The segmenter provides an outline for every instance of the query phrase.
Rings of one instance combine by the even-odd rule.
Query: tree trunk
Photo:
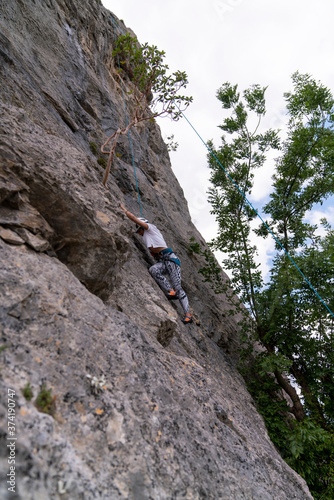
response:
[[[302,421],[305,419],[306,415],[302,404],[296,390],[284,376],[276,369],[274,373],[278,383],[289,396],[292,400],[293,406],[288,409],[294,414],[294,415],[298,421]]]

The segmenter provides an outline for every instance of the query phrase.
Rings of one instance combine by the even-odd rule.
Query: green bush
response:
[[[106,169],[107,163],[105,159],[103,158],[99,158],[97,161],[97,163],[105,169]]]
[[[33,397],[33,393],[30,382],[28,382],[25,386],[22,392],[26,400],[30,401]]]
[[[97,147],[96,143],[92,142],[89,143],[91,144],[89,144],[91,152],[95,155],[97,155],[98,151],[98,147]]]
[[[43,383],[40,391],[36,399],[35,404],[36,408],[41,412],[54,416],[55,410],[55,396],[52,396],[52,389],[48,390],[45,383]]]

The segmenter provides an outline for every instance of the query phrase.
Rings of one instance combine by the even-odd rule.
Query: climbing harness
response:
[[[167,248],[158,253],[155,253],[151,251],[150,252],[153,258],[158,261],[164,262],[168,261],[173,262],[179,266],[180,267],[181,267],[181,263],[180,261],[171,248]]]
[[[166,248],[159,253],[158,256],[162,261],[168,261],[173,262],[179,266],[181,266],[181,262],[180,261],[174,253],[172,249],[170,248]]]

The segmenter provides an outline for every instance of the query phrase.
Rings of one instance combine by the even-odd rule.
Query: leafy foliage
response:
[[[47,389],[47,387],[45,383],[43,383],[35,401],[35,405],[38,410],[43,413],[50,414],[48,415],[54,416],[55,412],[55,405],[56,397],[52,395],[52,389]]]
[[[216,294],[222,293],[226,294],[231,302],[231,304],[236,305],[234,292],[230,289],[229,283],[222,275],[221,268],[218,263],[212,252],[207,248],[203,250],[200,244],[192,237],[190,239],[190,243],[188,247],[188,252],[191,254],[196,254],[204,257],[205,265],[199,269],[199,273],[202,274],[204,282],[209,282],[212,288]]]
[[[118,128],[101,147],[101,152],[109,154],[108,162],[103,182],[104,186],[107,182],[119,135],[127,134],[130,128],[145,120],[151,120],[157,117],[169,116],[173,120],[178,120],[192,101],[192,97],[183,95],[179,92],[188,85],[187,74],[178,70],[168,75],[168,65],[164,64],[165,51],[159,51],[156,46],[151,46],[147,44],[140,45],[136,37],[127,34],[119,37],[116,41],[113,55],[116,59],[119,73],[122,79],[129,79],[128,85],[130,89],[127,93],[131,98],[131,116],[126,126]],[[113,142],[110,152],[104,149],[113,138]]]
[[[333,491],[334,371],[334,350],[333,317],[329,312],[334,310],[334,302],[332,290],[334,267],[333,249],[334,233],[327,221],[322,221],[322,236],[306,219],[307,212],[334,194],[334,101],[330,91],[307,75],[295,73],[292,78],[294,90],[285,94],[288,116],[287,136],[283,141],[276,130],[258,131],[265,112],[265,89],[255,85],[240,93],[237,86],[226,83],[218,90],[217,97],[229,114],[220,127],[229,136],[223,135],[221,147],[215,148],[210,140],[209,145],[215,156],[208,156],[212,186],[209,191],[209,199],[218,224],[218,235],[212,243],[212,248],[223,252],[226,256],[222,264],[232,272],[231,284],[246,307],[241,326],[244,334],[245,349],[241,356],[243,374],[265,420],[272,440],[285,458],[307,481],[315,498],[329,499]],[[246,201],[251,195],[254,179],[254,170],[268,165],[267,156],[269,151],[277,155],[272,191],[269,202],[261,209],[269,217],[265,224],[255,227],[256,213]],[[268,283],[264,282],[260,267],[256,264],[257,248],[255,236],[265,238],[269,235],[268,227],[274,233],[278,241]],[[252,338],[259,341],[264,349],[260,354],[251,351]],[[207,276],[215,290],[217,279],[207,266]],[[238,185],[237,190],[230,178]]]
[[[170,75],[167,72],[169,68],[163,61],[165,56],[165,51],[159,51],[157,47],[146,44],[140,45],[136,37],[126,34],[117,39],[113,53],[114,56],[119,56],[120,67],[126,67],[134,85],[130,93],[134,96],[137,106],[137,118],[140,119],[147,113],[147,104],[154,116],[170,115],[173,119],[177,119],[181,116],[181,112],[179,108],[187,107],[193,98],[178,94],[181,88],[186,86],[188,82],[186,73],[178,70]]]
[[[333,434],[321,428],[321,427],[308,419],[303,422],[294,424],[292,431],[288,436],[290,455],[286,460],[307,482],[315,498],[325,500],[331,500],[334,495],[334,438]]]
[[[167,143],[166,141],[168,151],[176,151],[179,145],[174,139],[174,134],[172,134],[166,138]]]
[[[33,393],[32,388],[30,382],[28,382],[25,386],[22,392],[26,400],[29,401],[33,398]]]

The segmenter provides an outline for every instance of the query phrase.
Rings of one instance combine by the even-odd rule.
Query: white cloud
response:
[[[329,205],[326,201],[320,210],[320,208],[309,211],[306,214],[306,218],[309,223],[313,225],[317,225],[318,227],[317,234],[322,236],[325,234],[325,230],[321,225],[321,219],[326,218],[329,224],[334,228],[334,207]]]

